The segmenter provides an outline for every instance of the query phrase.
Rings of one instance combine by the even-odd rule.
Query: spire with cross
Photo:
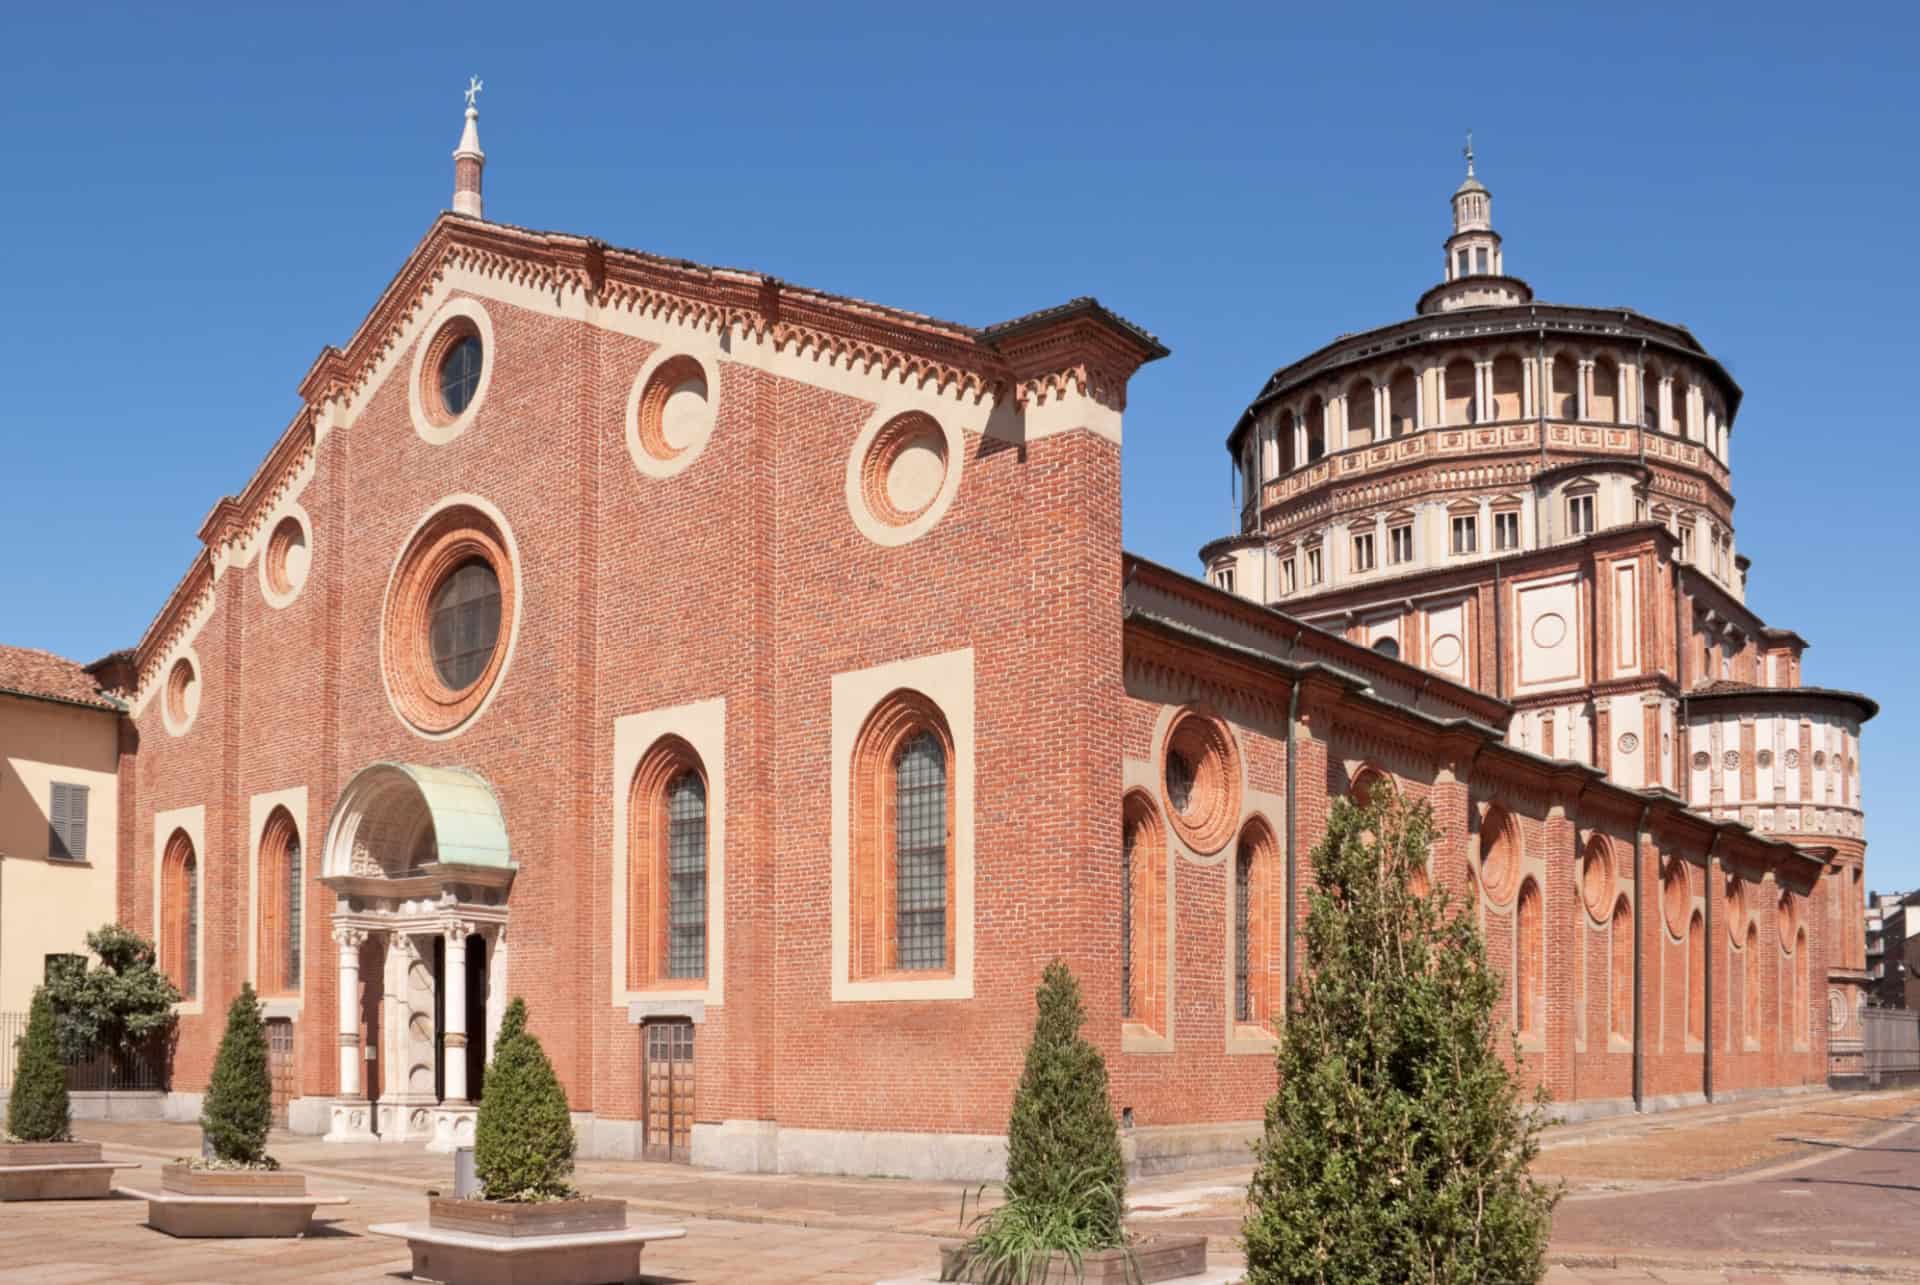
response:
[[[478,111],[476,101],[484,86],[479,76],[470,76],[468,85],[464,93],[466,105],[463,131],[453,155],[456,166],[453,212],[478,219],[483,217],[481,189],[485,157],[479,142],[477,126]]]
[[[1472,140],[1472,131],[1469,127],[1466,132],[1466,140],[1463,152],[1466,162],[1467,177],[1474,176],[1474,156]]]

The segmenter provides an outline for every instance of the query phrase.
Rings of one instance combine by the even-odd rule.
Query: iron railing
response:
[[[164,1041],[156,1039],[136,1043],[119,1050],[97,1048],[85,1057],[66,1060],[66,1079],[69,1092],[124,1091],[153,1091],[166,1089],[169,1059]],[[29,1014],[17,1012],[0,1012],[0,1094],[11,1090],[17,1059],[17,1043],[25,1036]]]
[[[1867,1008],[1860,1011],[1864,1065],[1864,1070],[1869,1084],[1877,1086],[1889,1080],[1908,1079],[1920,1075],[1920,1013],[1905,1009]]]

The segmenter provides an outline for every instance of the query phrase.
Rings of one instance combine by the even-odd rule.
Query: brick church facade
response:
[[[1574,1109],[1598,1112],[1825,1081],[1860,963],[1858,748],[1865,698],[1798,687],[1800,640],[1760,626],[1729,585],[1681,559],[1673,529],[1631,511],[1633,488],[1668,467],[1724,522],[1724,458],[1624,450],[1558,411],[1448,434],[1449,419],[1308,454],[1304,432],[1355,431],[1356,409],[1327,410],[1335,363],[1312,369],[1318,424],[1258,401],[1228,442],[1253,482],[1242,532],[1207,548],[1208,584],[1122,550],[1120,455],[1128,379],[1166,349],[1087,298],[978,330],[781,282],[485,221],[474,112],[456,154],[456,195],[344,347],[324,351],[300,381],[301,408],[242,492],[212,505],[199,554],[134,649],[88,670],[126,704],[117,787],[119,917],[150,935],[183,991],[173,1106],[193,1110],[232,994],[250,980],[266,999],[290,1125],[336,1138],[461,1145],[506,998],[523,995],[575,1109],[586,1153],[683,1159],[741,1170],[993,1175],[1043,964],[1059,955],[1079,975],[1135,1162],[1162,1169],[1240,1154],[1270,1093],[1314,845],[1334,798],[1387,785],[1433,804],[1442,832],[1428,877],[1471,896],[1504,972],[1525,1075]],[[1417,492],[1438,532],[1462,469],[1523,491],[1587,458],[1623,517],[1495,559],[1436,565],[1382,593],[1359,573],[1288,600],[1275,576],[1364,473],[1369,521]],[[1468,262],[1440,319],[1506,314],[1511,278]],[[1491,344],[1456,328],[1403,343],[1444,408],[1451,350]],[[1700,354],[1696,386],[1727,427],[1738,390]],[[1796,760],[1753,777],[1760,728]],[[1707,745],[1742,765],[1681,772]],[[1815,792],[1837,828],[1812,831]]]

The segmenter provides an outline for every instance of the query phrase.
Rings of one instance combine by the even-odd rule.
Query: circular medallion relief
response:
[[[1739,769],[1740,763],[1740,755],[1738,750],[1728,750],[1724,752],[1723,761],[1725,768],[1730,771]]]
[[[1771,768],[1773,761],[1773,756],[1772,751],[1763,749],[1757,752],[1756,759],[1756,763],[1759,768]]]
[[[1241,809],[1241,774],[1237,748],[1230,732],[1221,720],[1194,707],[1187,707],[1177,712],[1166,734],[1162,754],[1164,796],[1172,826],[1181,839],[1199,855],[1209,855],[1223,848],[1236,831]]]
[[[490,699],[511,653],[519,599],[517,569],[511,539],[501,518],[482,502],[452,501],[430,514],[414,532],[397,563],[389,583],[382,627],[383,675],[395,709],[416,730],[431,737],[451,734],[473,718]]]
[[[1813,767],[1816,769],[1824,769],[1826,765],[1826,755],[1824,751],[1816,751],[1813,756]]]
[[[1790,770],[1797,770],[1799,763],[1799,752],[1795,749],[1790,749],[1785,752],[1784,759],[1785,766]]]
[[[1583,903],[1590,917],[1597,923],[1607,922],[1612,912],[1615,882],[1611,848],[1604,840],[1597,840],[1588,845],[1582,861],[1581,876],[1581,890]]]
[[[272,607],[285,607],[297,597],[307,578],[311,563],[310,537],[304,513],[289,512],[274,525],[260,560],[263,593]]]
[[[1847,1015],[1845,999],[1836,987],[1828,992],[1828,1023],[1830,1032],[1838,1032],[1844,1027]]]
[[[1557,647],[1567,636],[1567,623],[1564,617],[1556,613],[1548,612],[1537,618],[1532,627],[1531,632],[1532,641],[1538,646],[1545,648]]]
[[[1429,656],[1433,665],[1442,669],[1450,669],[1457,665],[1462,656],[1461,642],[1458,636],[1451,634],[1443,634],[1434,638],[1429,645]]]
[[[1482,820],[1480,874],[1480,881],[1484,895],[1493,903],[1503,905],[1511,900],[1518,886],[1521,870],[1520,839],[1516,823],[1502,811],[1491,809]]]
[[[180,656],[170,667],[161,699],[163,722],[172,735],[183,735],[192,725],[200,703],[201,685],[197,664],[189,656]]]
[[[1625,755],[1630,755],[1636,752],[1639,747],[1639,738],[1634,732],[1625,732],[1619,737],[1618,744],[1619,751]]]
[[[1698,751],[1693,756],[1692,762],[1695,770],[1707,770],[1711,765],[1711,755],[1705,751]]]
[[[1744,941],[1747,922],[1745,883],[1737,874],[1727,874],[1724,886],[1725,915],[1730,943],[1736,948],[1741,947]]]
[[[1662,882],[1662,903],[1668,929],[1676,939],[1685,940],[1692,900],[1690,881],[1686,865],[1678,860],[1669,860]]]
[[[655,352],[637,374],[629,395],[626,412],[626,440],[631,459],[644,475],[659,478],[671,477],[688,467],[704,448],[712,434],[716,420],[714,371],[703,359],[684,353]]]
[[[846,485],[848,506],[856,527],[874,543],[889,547],[905,544],[933,528],[956,497],[963,469],[964,437],[959,429],[922,410],[877,411],[857,439],[848,460]]]

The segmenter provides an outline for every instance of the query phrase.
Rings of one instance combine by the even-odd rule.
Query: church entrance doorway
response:
[[[683,1163],[690,1161],[690,1139],[694,1108],[694,1025],[688,1020],[648,1021],[643,1027],[643,1159]]]

